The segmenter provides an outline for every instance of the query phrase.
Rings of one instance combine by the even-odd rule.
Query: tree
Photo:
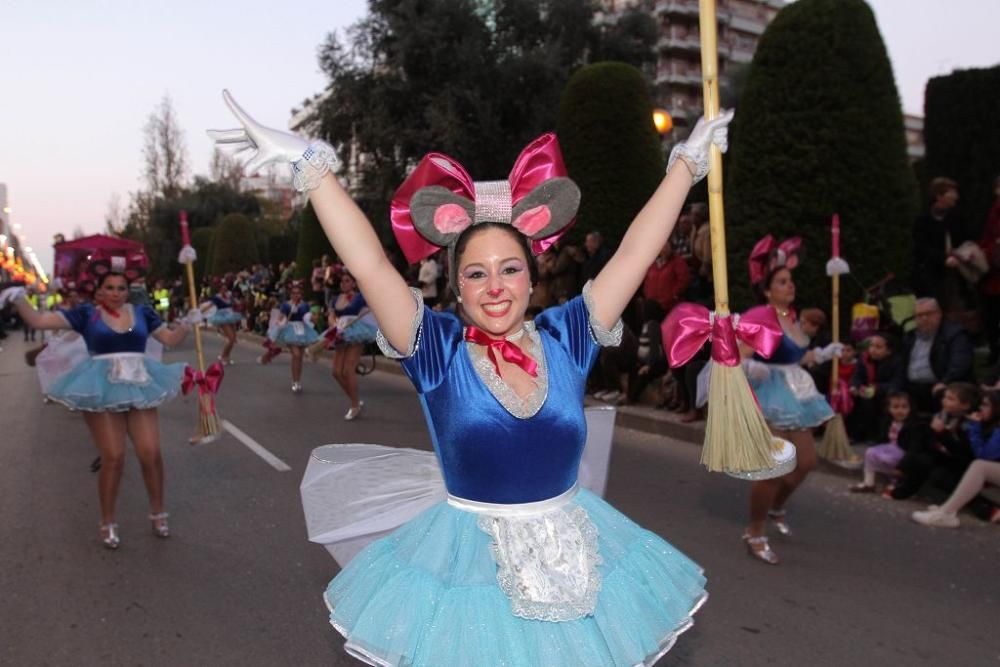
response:
[[[253,225],[247,217],[239,213],[231,213],[225,216],[215,232],[212,247],[212,275],[221,276],[230,272],[237,272],[259,261],[258,251],[254,233]]]
[[[126,213],[122,206],[120,194],[116,192],[109,198],[107,211],[105,217],[105,227],[108,234],[117,235],[121,234],[125,227],[126,221]]]
[[[213,258],[212,255],[212,250],[214,243],[214,229],[209,227],[202,227],[194,230],[191,234],[191,243],[197,254],[197,260],[194,265],[195,278],[196,284],[200,284],[202,279],[208,272],[206,268],[211,266]]]
[[[325,254],[333,255],[334,251],[312,207],[311,203],[307,203],[301,213],[296,260],[297,277],[308,280],[311,274],[313,261],[319,259]],[[311,286],[307,286],[307,291],[311,289]]]
[[[781,239],[800,234],[809,256],[795,272],[798,306],[829,306],[831,286],[824,269],[830,252],[830,220],[833,213],[841,214],[841,248],[855,275],[864,283],[874,282],[890,270],[904,277],[910,269],[911,227],[917,206],[916,185],[907,157],[902,115],[891,67],[871,9],[861,0],[801,0],[782,9],[760,39],[730,135],[731,149],[726,171],[726,212],[730,283],[734,303],[741,308],[749,304],[751,296],[747,278],[747,258],[754,243],[769,232]],[[861,296],[844,289],[845,304]]]
[[[213,148],[210,165],[210,178],[212,182],[222,185],[237,193],[241,191],[241,184],[243,177],[243,169],[239,162],[233,157],[220,150]]]
[[[148,117],[144,130],[144,175],[148,191],[155,196],[173,197],[179,194],[183,185],[187,170],[187,157],[183,134],[178,124],[177,118],[170,97],[165,94],[159,105]]]
[[[659,137],[652,121],[653,105],[645,79],[639,70],[623,63],[608,62],[589,65],[577,71],[566,86],[560,103],[557,130],[569,174],[581,189],[582,198],[576,226],[580,233],[598,230],[611,242],[616,243],[663,178],[663,163]]]
[[[963,70],[930,79],[925,90],[925,118],[924,133],[926,148],[926,162],[923,169],[927,177],[947,176],[958,182],[961,196],[959,205],[970,234],[975,238],[979,237],[993,200],[993,180],[1000,171],[1000,128],[997,121],[1000,117],[1000,65],[991,68]]]
[[[409,167],[426,152],[440,151],[460,161],[475,179],[486,180],[506,176],[519,150],[532,139],[554,126],[560,92],[572,71],[613,40],[631,39],[624,51],[637,52],[636,43],[624,29],[634,23],[626,22],[620,30],[602,31],[593,21],[596,2],[588,0],[371,0],[369,15],[348,30],[346,43],[334,32],[320,48],[320,65],[331,81],[325,96],[318,105],[314,120],[321,135],[336,146],[342,156],[358,155],[349,165],[353,195],[372,220],[388,220],[388,202]],[[647,41],[646,62],[654,58],[652,42]]]

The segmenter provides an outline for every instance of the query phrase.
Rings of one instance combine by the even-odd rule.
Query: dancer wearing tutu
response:
[[[217,291],[203,307],[214,306],[216,311],[207,318],[208,325],[217,327],[225,340],[222,352],[219,357],[219,361],[226,365],[231,365],[233,362],[230,356],[231,352],[237,341],[237,328],[243,320],[242,315],[234,310],[234,300],[230,285],[224,280],[220,280],[217,285]]]
[[[351,406],[343,419],[350,421],[359,417],[365,403],[359,399],[357,367],[365,345],[376,339],[377,326],[365,299],[358,289],[354,278],[346,269],[340,276],[340,294],[333,303],[331,317],[336,328],[336,336],[334,340],[332,367],[333,376],[349,398]]]
[[[89,357],[53,381],[47,389],[49,398],[83,414],[102,461],[98,480],[101,511],[100,538],[108,549],[118,549],[120,540],[115,514],[115,504],[124,467],[127,437],[131,439],[141,466],[151,508],[150,518],[155,536],[166,538],[170,533],[163,504],[164,476],[161,455],[157,407],[178,394],[185,364],[163,364],[145,355],[147,338],[151,336],[167,347],[179,344],[187,334],[188,326],[186,320],[176,329],[168,329],[150,306],[133,306],[127,303],[129,281],[142,271],[142,265],[133,257],[110,257],[93,261],[90,270],[95,275],[96,287],[93,304],[86,303],[59,312],[39,313],[30,306],[21,293],[10,293],[21,317],[36,329],[72,329],[85,339]],[[187,321],[194,322],[200,319],[199,311],[192,311]]]
[[[448,495],[357,554],[328,587],[325,595],[332,625],[347,638],[346,650],[367,664],[436,667],[471,665],[561,666],[650,665],[671,647],[706,597],[702,569],[664,540],[641,528],[593,494],[577,486],[577,474],[586,433],[583,404],[586,379],[602,345],[617,345],[622,332],[621,314],[668,237],[692,183],[708,171],[708,148],[713,141],[724,149],[730,114],[696,124],[687,142],[675,148],[665,178],[625,234],[617,252],[580,296],[524,322],[535,274],[533,255],[542,252],[572,223],[581,195],[566,173],[554,134],[538,138],[521,153],[507,181],[474,182],[457,162],[439,153],[426,156],[394,195],[391,224],[410,262],[447,247],[459,315],[429,310],[392,267],[373,228],[330,171],[337,164],[332,147],[258,125],[224,94],[243,129],[211,132],[214,139],[248,156],[248,172],[277,161],[291,161],[296,185],[306,191],[335,250],[358,281],[380,326],[378,340],[384,352],[398,358],[419,393]],[[372,511],[372,503],[406,498],[418,466],[385,473],[395,455],[410,451],[372,445],[333,447],[353,462],[343,482],[369,496],[325,507],[341,523],[354,514],[384,532],[388,512]],[[331,474],[309,488],[336,495],[341,481]],[[393,478],[374,483],[368,473],[379,471]]]
[[[265,344],[268,350],[258,360],[263,364],[269,363],[280,351],[283,346],[287,346],[291,355],[292,393],[301,393],[302,389],[301,379],[304,353],[305,349],[317,341],[319,336],[312,324],[309,304],[303,300],[303,281],[293,281],[290,285],[289,300],[281,304],[279,311],[279,320],[269,331],[269,345]]]
[[[784,332],[779,348],[768,360],[756,356],[743,363],[764,416],[774,435],[792,442],[796,447],[797,465],[793,471],[781,477],[752,482],[750,503],[750,523],[743,536],[750,554],[768,564],[778,564],[778,557],[769,544],[765,531],[766,520],[771,519],[781,535],[790,536],[791,530],[785,518],[785,506],[790,496],[817,464],[817,455],[812,430],[833,417],[833,410],[817,389],[812,378],[801,364],[809,346],[809,338],[802,332],[792,305],[795,299],[795,287],[791,271],[798,263],[798,251],[802,243],[798,237],[777,244],[769,234],[755,245],[749,261],[751,283],[764,301],[775,310]],[[842,347],[838,342],[810,351],[816,363],[823,363],[840,354]]]

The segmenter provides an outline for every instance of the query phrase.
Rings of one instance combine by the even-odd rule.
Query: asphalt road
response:
[[[117,508],[124,546],[114,553],[98,543],[96,477],[87,470],[95,452],[81,418],[58,406],[42,404],[33,370],[24,365],[18,331],[0,352],[0,665],[162,666],[187,665],[354,665],[328,621],[320,593],[338,568],[323,548],[307,542],[297,487],[312,447],[329,442],[369,442],[430,448],[417,398],[403,377],[378,372],[361,380],[367,410],[360,421],[343,422],[348,405],[323,364],[307,364],[303,395],[291,395],[287,354],[265,368],[252,363],[258,349],[241,342],[217,402],[223,416],[292,468],[281,473],[229,434],[209,446],[188,446],[198,410],[192,399],[177,400],[160,410],[172,538],[160,541],[150,533],[146,502],[137,463],[131,457]],[[797,534],[790,540],[773,540],[783,564],[774,568],[749,559],[739,538],[746,515],[748,486],[744,482],[704,472],[698,465],[698,446],[621,429],[616,432],[607,497],[616,507],[686,552],[708,571],[710,598],[691,629],[658,665],[754,666],[759,665],[999,665],[1000,528],[967,519],[960,530],[927,529],[905,518],[918,505],[847,494],[845,478],[825,471],[814,475],[794,498],[789,515]],[[193,358],[191,344],[167,355],[169,361]],[[217,339],[208,337],[209,352],[216,353]]]

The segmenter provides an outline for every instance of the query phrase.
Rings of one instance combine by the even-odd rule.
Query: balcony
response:
[[[658,50],[663,51],[671,50],[674,51],[687,51],[700,52],[700,41],[696,33],[692,36],[677,36],[667,35],[660,38],[657,43]]]
[[[762,35],[767,25],[767,20],[755,20],[740,16],[734,15],[729,20],[728,25],[731,30],[752,34],[758,36]]]
[[[657,72],[656,81],[657,85],[668,84],[678,86],[694,86],[701,87],[703,82],[700,71],[686,71],[688,72],[678,71],[665,70]]]
[[[657,14],[687,16],[697,18],[699,14],[699,5],[697,0],[657,0],[655,10]]]

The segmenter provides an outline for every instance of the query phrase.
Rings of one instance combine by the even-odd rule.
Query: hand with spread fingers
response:
[[[338,162],[333,148],[322,140],[310,143],[295,134],[265,127],[256,121],[239,106],[228,90],[223,90],[223,98],[227,105],[242,125],[242,129],[208,130],[208,134],[218,148],[231,152],[242,165],[247,176],[253,175],[269,164],[276,163],[289,163],[292,167],[295,187],[300,191],[307,191],[315,188],[326,173],[337,166]]]

